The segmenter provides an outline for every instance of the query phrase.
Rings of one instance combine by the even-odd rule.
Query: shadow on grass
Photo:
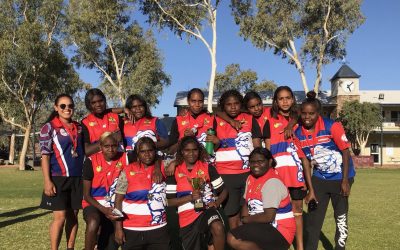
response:
[[[36,210],[40,207],[38,206],[34,206],[32,207],[28,207],[15,210],[3,213],[0,214],[0,217],[13,217],[18,216],[35,211]]]
[[[42,216],[46,215],[52,212],[53,211],[46,211],[38,214],[28,215],[24,216],[9,220],[0,222],[0,228],[1,228],[18,223],[23,222],[30,220],[35,219]]]

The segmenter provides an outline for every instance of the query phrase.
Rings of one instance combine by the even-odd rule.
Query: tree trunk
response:
[[[214,88],[216,71],[217,65],[216,61],[217,41],[217,29],[216,31],[217,23],[217,19],[216,21],[217,15],[216,11],[215,9],[213,13],[214,15],[214,21],[212,24],[213,39],[212,42],[212,48],[210,52],[211,62],[211,71],[209,85],[207,110],[211,113],[213,112],[212,107],[213,98],[214,94]]]
[[[19,160],[19,170],[25,170],[25,160],[28,148],[29,140],[31,129],[31,124],[28,123],[25,132],[24,139],[22,149],[20,153]]]
[[[11,128],[12,132],[11,137],[10,136],[9,153],[9,164],[14,164],[15,156],[15,137],[16,139],[15,132],[15,127],[13,124]],[[12,118],[12,122],[14,122],[14,118]]]
[[[366,145],[367,141],[363,141],[365,142],[361,142],[360,145],[360,151],[361,153],[359,154],[363,156],[366,155]]]

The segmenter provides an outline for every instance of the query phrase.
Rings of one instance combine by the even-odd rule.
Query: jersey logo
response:
[[[278,127],[282,126],[282,123],[281,123],[277,122],[279,123],[274,123],[273,127],[274,125],[274,128],[278,128]]]
[[[101,166],[97,166],[96,169],[97,172],[101,172],[102,168]]]
[[[68,134],[64,128],[61,128],[60,130],[60,134],[63,136],[68,136]]]
[[[342,141],[347,143],[348,141],[348,140],[345,134],[344,133],[341,137],[341,139]]]
[[[240,157],[243,162],[242,170],[243,169],[247,169],[249,168],[248,161],[249,156],[251,152],[254,148],[252,142],[252,137],[251,132],[240,132],[235,139],[235,143],[236,151]]]
[[[144,121],[144,125],[145,123],[147,125],[151,123],[151,121],[147,119],[145,119]]]
[[[91,121],[93,122],[89,122],[89,126],[93,127],[94,126],[98,123]]]
[[[210,123],[210,122],[206,117],[204,120],[204,123],[202,124],[206,125]]]
[[[257,199],[248,199],[247,204],[249,212],[249,215],[253,215],[258,214],[264,212],[263,205],[262,201],[261,201]]]
[[[120,169],[122,167],[122,163],[121,162],[117,162],[116,164],[116,168]]]
[[[185,120],[181,122],[181,125],[184,126],[189,123]]]
[[[226,123],[222,121],[218,124],[221,126],[224,126],[225,124]]]
[[[178,173],[178,177],[181,178],[185,176],[187,176],[183,173]]]
[[[151,190],[149,190],[148,194],[148,200],[147,204],[152,218],[151,223],[151,225],[155,225],[160,224],[165,221],[166,217],[165,206],[167,205],[166,194],[166,184],[164,183],[159,184],[153,183],[152,186]]]
[[[109,116],[108,121],[112,122],[116,122],[115,118],[114,117],[110,117]]]
[[[137,173],[135,171],[131,171],[128,173],[132,176],[133,176]]]

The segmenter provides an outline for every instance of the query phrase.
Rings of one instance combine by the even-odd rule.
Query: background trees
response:
[[[63,53],[60,41],[60,31],[64,24],[63,13],[63,0],[2,0],[0,4],[0,75],[1,79],[0,86],[0,114],[3,120],[19,129],[25,134],[22,148],[19,158],[19,167],[22,171],[25,167],[25,158],[28,147],[29,137],[35,117],[42,104],[49,100],[54,100],[56,93],[73,93],[82,86],[78,76],[66,57]]]
[[[120,104],[124,104],[127,95],[136,93],[145,96],[149,104],[153,104],[158,103],[158,96],[162,94],[163,87],[170,84],[170,77],[163,71],[162,58],[156,46],[156,43],[151,32],[144,32],[137,22],[130,19],[133,14],[133,8],[132,1],[86,0],[70,0],[68,11],[68,43],[74,47],[74,52],[73,61],[78,67],[83,66],[97,70],[104,78],[101,86],[109,97]]]
[[[313,88],[318,94],[322,78],[322,66],[342,58],[346,55],[345,45],[348,37],[365,21],[360,9],[361,0],[328,0],[324,1],[318,0],[289,0],[285,1],[277,0],[260,0],[256,1],[248,0],[232,0],[231,4],[235,18],[236,23],[240,26],[240,34],[245,40],[249,39],[256,47],[264,50],[271,49],[273,53],[283,58],[288,60],[288,63],[293,64],[299,73],[305,92],[308,92],[309,88],[305,72],[305,67],[306,63],[310,63],[315,66],[316,74]]]
[[[361,103],[358,101],[349,101],[345,102],[339,114],[339,119],[343,124],[349,139],[351,142],[353,151],[360,149],[361,155],[365,155],[365,147],[369,137],[370,133],[381,126],[383,120],[381,111],[379,105],[367,102]]]
[[[269,81],[265,80],[257,84],[258,77],[256,72],[251,70],[241,70],[239,64],[231,64],[225,67],[225,73],[217,73],[215,79],[215,87],[219,92],[223,92],[230,89],[236,89],[244,93],[250,90],[259,91],[271,90],[275,90],[277,86],[273,81]]]

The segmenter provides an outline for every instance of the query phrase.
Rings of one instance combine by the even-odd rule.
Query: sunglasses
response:
[[[64,104],[60,104],[59,107],[63,110],[67,108],[68,107],[70,109],[74,109],[75,105],[73,104],[67,104],[69,105]]]

